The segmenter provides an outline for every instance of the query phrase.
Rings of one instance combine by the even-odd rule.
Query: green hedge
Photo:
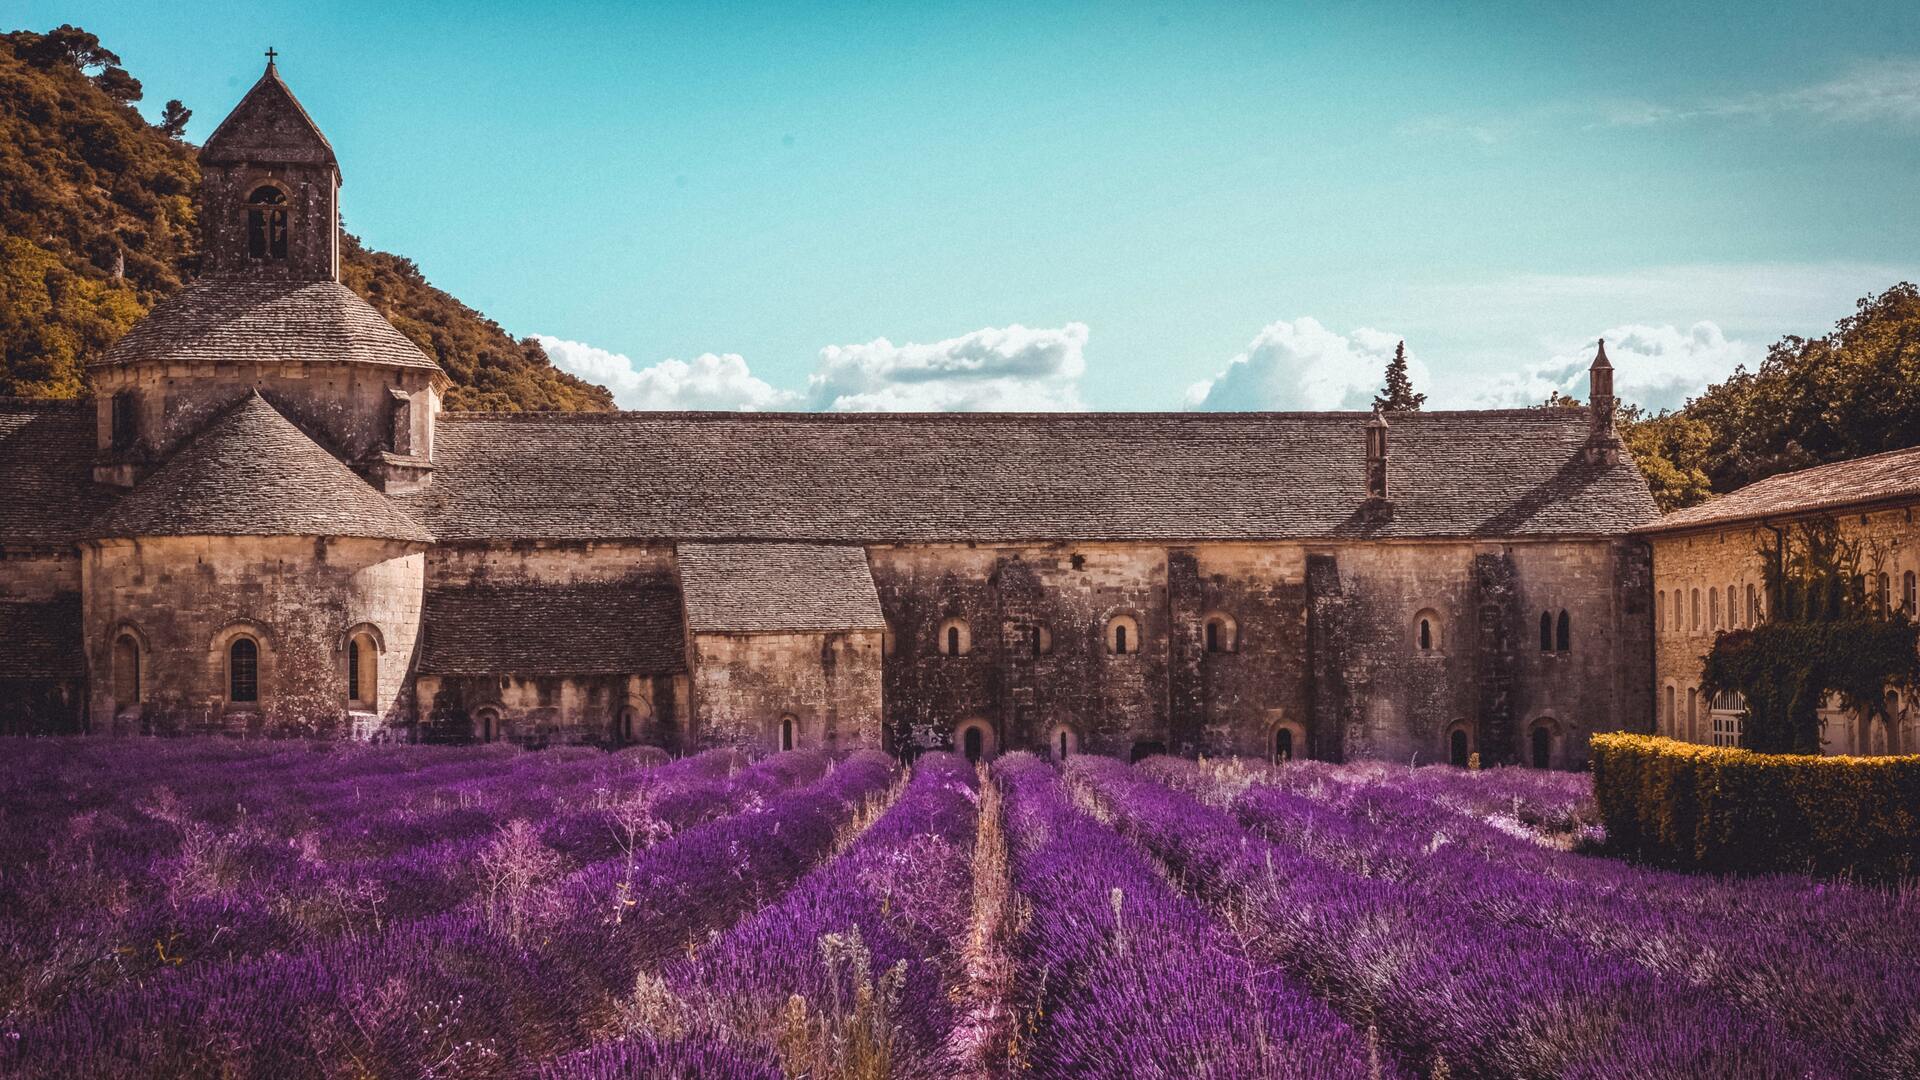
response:
[[[1611,849],[1668,865],[1717,871],[1814,873],[1893,881],[1920,875],[1920,756],[1861,758],[1756,753],[1741,749],[1705,746],[1645,735],[1607,734],[1592,738],[1593,785]]]

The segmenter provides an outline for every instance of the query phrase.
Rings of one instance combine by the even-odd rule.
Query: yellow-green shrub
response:
[[[1719,871],[1798,872],[1887,880],[1920,874],[1920,755],[1868,758],[1773,754],[1693,744],[1645,735],[1607,734],[1592,738],[1594,789],[1611,848],[1666,864]]]

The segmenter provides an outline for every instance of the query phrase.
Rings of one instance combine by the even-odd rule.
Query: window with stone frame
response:
[[[246,221],[248,255],[250,259],[265,261],[284,261],[288,256],[289,210],[286,194],[277,185],[263,184],[254,189],[247,198]]]
[[[259,649],[257,642],[251,637],[243,635],[234,639],[228,646],[228,699],[234,703],[256,703],[259,699],[258,671]]]

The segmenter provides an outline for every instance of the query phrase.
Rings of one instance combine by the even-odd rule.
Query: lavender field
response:
[[[723,750],[672,761],[655,751],[325,746],[185,740],[9,742],[0,787],[0,1076],[847,1078],[916,1077],[1909,1077],[1920,1075],[1920,907],[1914,892],[1789,877],[1722,879],[1651,870],[1603,857],[1585,777],[1532,771],[1103,759],[1005,756],[983,773],[953,755],[924,756],[910,770],[879,754],[784,753],[756,760]]]

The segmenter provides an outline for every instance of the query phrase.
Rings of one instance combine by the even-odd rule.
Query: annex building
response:
[[[1602,350],[1592,369],[1592,410],[1367,413],[858,415],[662,413],[575,415],[442,413],[446,374],[339,279],[338,166],[332,149],[272,66],[204,145],[204,272],[91,367],[92,401],[0,403],[0,724],[10,731],[229,732],[376,738],[854,746],[1138,754],[1151,751],[1580,764],[1590,732],[1654,726],[1654,568],[1639,529],[1656,519],[1646,485],[1613,430],[1612,371]]]

